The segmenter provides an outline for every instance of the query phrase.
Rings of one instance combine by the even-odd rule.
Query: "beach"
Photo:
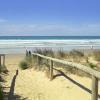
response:
[[[91,100],[91,93],[89,93],[91,88],[91,79],[87,77],[83,77],[76,75],[72,74],[68,74],[66,78],[62,76],[59,76],[54,79],[51,82],[50,79],[46,76],[45,72],[41,71],[37,71],[32,68],[31,69],[21,70],[18,66],[19,62],[24,59],[25,55],[21,54],[8,54],[10,55],[6,55],[6,61],[5,63],[8,70],[8,75],[4,75],[4,78],[6,82],[2,83],[2,85],[4,88],[4,92],[6,92],[6,96],[8,95],[9,98],[13,98],[13,100],[23,100],[21,99],[30,100],[67,100]],[[55,71],[54,74],[60,74]],[[14,81],[14,76],[16,76]],[[99,89],[99,93],[100,95],[100,91]],[[18,71],[18,72],[15,71],[19,70]],[[4,99],[7,100],[7,98]],[[99,85],[100,87],[100,82]],[[100,100],[100,98],[98,99],[99,100]],[[10,91],[10,95],[9,93]]]
[[[71,38],[65,37],[40,37],[23,37],[14,37],[10,36],[12,37],[0,37],[0,54],[5,54],[5,65],[8,71],[6,74],[2,73],[0,74],[3,79],[4,80],[0,83],[3,89],[4,100],[91,100],[92,79],[79,70],[67,69],[61,69],[65,67],[59,64],[55,64],[55,68],[57,68],[57,69],[53,71],[54,79],[50,81],[50,77],[48,77],[48,74],[47,69],[43,70],[38,70],[34,68],[38,68],[37,59],[34,58],[32,62],[28,62],[29,64],[28,63],[28,68],[24,70],[22,70],[19,64],[24,60],[26,55],[26,51],[28,51],[42,54],[43,55],[49,56],[62,60],[66,60],[66,61],[79,63],[95,69],[96,70],[100,70],[99,63],[94,60],[92,53],[95,51],[95,55],[99,60],[99,56],[100,52],[97,51],[100,50],[100,38],[96,37],[84,37],[86,38],[80,37],[69,37]],[[65,75],[61,74],[56,70],[60,70],[63,71]],[[23,63],[27,65],[27,63],[25,63],[30,59],[27,59],[26,62]],[[45,69],[45,64],[41,66]],[[100,94],[97,99],[100,100]],[[98,64],[98,68],[94,67]],[[47,65],[49,64],[46,60]],[[99,95],[100,93],[100,88],[99,89]],[[89,52],[91,54],[88,56]],[[100,82],[99,81],[99,85],[100,87]]]

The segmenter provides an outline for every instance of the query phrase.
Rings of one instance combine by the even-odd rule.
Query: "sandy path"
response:
[[[5,82],[2,83],[2,85],[4,89],[4,93],[5,97],[4,100],[8,100],[9,93],[11,88],[11,84],[15,74],[16,74],[16,70],[18,69],[18,65],[20,61],[24,58],[24,55],[16,55],[12,54],[14,55],[9,54],[11,55],[6,55],[5,60],[5,64],[8,70],[8,74],[3,76],[5,77],[4,78]],[[9,98],[9,100],[10,100],[10,99]],[[13,100],[13,99],[12,98],[12,100]]]
[[[47,78],[43,72],[37,72],[32,69],[28,70],[22,71],[19,71],[19,75],[16,81],[15,92],[16,93],[17,93],[28,100],[91,100],[91,96],[90,93],[87,92],[83,89],[79,87],[74,83],[73,85],[73,83],[62,76],[58,77],[55,79],[51,81]],[[84,86],[84,83],[86,87],[90,88],[91,84],[91,80],[88,78],[83,77],[83,78],[78,76],[72,75],[67,75],[69,76],[73,79],[74,79],[83,84]]]
[[[50,81],[46,76],[44,72],[38,71],[34,71],[33,69],[23,70],[18,69],[18,74],[15,80],[14,91],[14,99],[11,100],[91,100],[91,95],[88,90],[91,89],[91,79],[84,77],[77,76],[75,75],[71,75],[71,74],[65,77],[61,76],[55,78],[54,80]],[[8,64],[9,74],[6,78],[7,82],[5,84],[6,87],[11,85],[11,82],[13,78],[16,73],[16,69],[18,68],[18,64],[15,59],[15,61],[13,61],[13,65],[12,62],[13,58],[11,61],[11,59],[10,58],[11,62],[7,63]],[[18,61],[21,60],[21,56],[20,59],[17,58]],[[5,90],[8,91],[10,91],[10,89]],[[86,86],[87,87],[89,88],[87,90]],[[80,82],[81,84],[81,85],[79,84]],[[100,100],[100,98],[98,99]],[[73,79],[70,79],[71,78]]]

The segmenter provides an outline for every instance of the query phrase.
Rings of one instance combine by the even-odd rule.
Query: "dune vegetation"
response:
[[[98,61],[100,58],[100,52],[95,50],[91,52],[86,53],[88,52],[87,51],[83,52],[85,51],[79,50],[65,51],[61,49],[60,49],[57,51],[55,51],[51,49],[38,49],[38,48],[34,50],[33,53],[37,53],[42,55],[51,57],[67,61],[79,63],[83,65],[87,65],[86,66],[96,70],[100,70],[100,69],[95,62],[94,64],[92,61],[93,60],[94,61]],[[36,69],[46,71],[47,74],[49,71],[49,66],[50,66],[49,62],[50,64],[49,60],[44,59],[40,58],[39,57],[39,61],[37,61],[37,56],[33,56],[30,51],[28,52],[27,50],[26,55],[26,56],[24,60],[23,65],[21,61],[20,66],[23,69],[35,67],[33,68]],[[81,71],[78,69],[71,67],[65,67],[65,65],[54,62],[54,67],[62,70],[62,71],[66,73],[70,73],[77,74],[82,76],[86,75],[87,77],[87,74],[85,72]],[[25,68],[24,68],[25,66],[29,66]],[[92,60],[91,59],[92,57]]]
[[[8,59],[7,69],[6,69],[6,66],[2,67],[1,65],[0,72],[0,76],[2,72],[4,74],[6,74],[8,69],[11,70],[11,74],[10,78],[12,75],[12,71],[14,76],[15,74],[15,70],[19,66],[20,69],[23,69],[21,70],[18,69],[19,71],[18,77],[19,81],[17,80],[16,82],[18,82],[17,88],[19,87],[19,83],[22,84],[22,82],[26,84],[26,86],[27,86],[26,82],[21,81],[20,83],[20,80],[22,79],[22,75],[21,77],[22,74],[24,78],[23,79],[29,83],[27,78],[26,77],[31,77],[31,76],[33,77],[29,79],[31,80],[35,77],[32,76],[35,75],[34,73],[37,73],[39,74],[38,79],[41,75],[41,74],[38,73],[42,73],[43,73],[43,75],[47,77],[46,79],[50,78],[50,60],[39,58],[38,60],[38,57],[34,55],[31,54],[34,53],[38,53],[42,55],[47,56],[54,58],[60,59],[65,61],[74,62],[84,65],[91,68],[95,70],[100,70],[100,67],[95,64],[98,62],[99,64],[99,60],[100,54],[98,50],[92,51],[90,53],[89,49],[88,51],[79,50],[65,51],[62,49],[58,49],[60,50],[55,51],[51,49],[35,49],[35,50],[31,52],[32,51],[26,51],[26,56],[24,55],[20,60],[20,56],[18,56],[19,58],[17,59],[19,59],[17,63],[16,64],[16,59],[14,59],[12,58],[10,62]],[[58,74],[58,76],[60,72],[59,71],[63,72],[66,75],[71,75],[71,74],[76,76],[77,77],[83,76],[81,77],[82,79],[84,75],[85,76],[87,77],[85,78],[91,77],[91,76],[84,72],[76,68],[58,63],[54,62],[53,64],[54,68],[53,73],[53,79],[55,78],[54,76]],[[0,88],[0,100],[3,100],[3,93],[2,95],[3,91],[5,93],[4,89],[2,92],[2,85]],[[27,73],[27,72],[31,74],[28,76]],[[15,67],[13,66],[16,66],[15,69],[13,69],[11,69]],[[36,79],[37,79],[37,74],[36,75]],[[22,89],[23,88],[19,89],[22,90]],[[20,92],[19,90],[18,94]],[[12,65],[10,64],[13,63]],[[93,62],[97,62],[95,63]],[[24,76],[25,74],[26,76]],[[45,78],[44,76],[43,78]],[[1,82],[1,78],[0,80]],[[16,86],[14,87],[16,88]],[[14,90],[16,91],[18,90]],[[29,70],[26,70],[27,69]],[[31,81],[30,82],[31,84]]]
[[[2,72],[3,74],[7,74],[8,70],[7,70],[6,66],[1,65],[0,68],[0,100],[3,100],[3,92],[2,88],[1,81],[4,80],[2,76],[1,77]]]

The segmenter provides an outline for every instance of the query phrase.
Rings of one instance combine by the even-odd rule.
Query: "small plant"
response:
[[[6,74],[7,74],[8,70],[7,70],[6,66],[1,65],[0,68],[0,73],[2,72]]]
[[[89,63],[89,65],[91,68],[95,68],[97,66],[91,63]]]
[[[28,63],[25,61],[21,61],[19,65],[20,68],[24,70],[28,68]]]

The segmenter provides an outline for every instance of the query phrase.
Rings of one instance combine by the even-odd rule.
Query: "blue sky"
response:
[[[0,0],[0,35],[59,35],[57,36],[64,35],[100,35],[100,0]]]

